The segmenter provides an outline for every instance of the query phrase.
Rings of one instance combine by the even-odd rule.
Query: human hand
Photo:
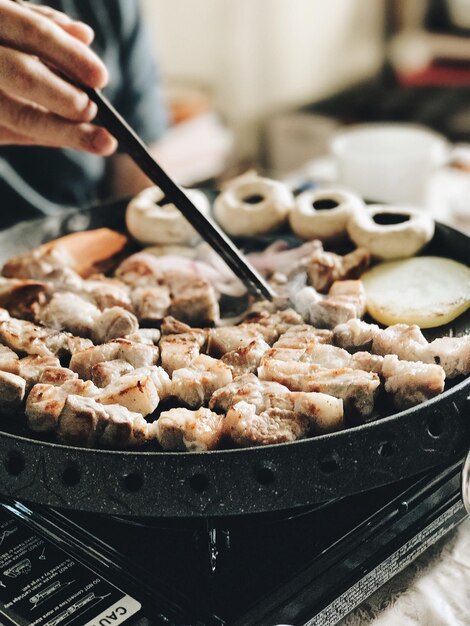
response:
[[[108,76],[105,66],[89,47],[94,35],[91,28],[80,22],[73,21],[64,14],[47,7],[16,4],[10,0],[0,0],[0,144],[39,145],[53,147],[70,147],[105,156],[112,154],[117,146],[116,140],[103,128],[90,123],[96,115],[97,107],[84,92],[53,71],[55,70],[86,86],[100,88],[106,84]]]

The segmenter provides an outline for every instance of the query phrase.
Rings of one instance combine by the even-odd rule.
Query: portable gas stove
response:
[[[0,612],[2,624],[25,626],[107,626],[111,624],[214,626],[334,625],[391,578],[462,521],[466,515],[461,495],[462,457],[447,466],[398,483],[308,509],[246,517],[160,520],[132,519],[66,512],[4,500],[0,503]]]

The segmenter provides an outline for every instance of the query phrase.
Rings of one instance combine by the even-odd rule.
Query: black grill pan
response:
[[[417,474],[464,454],[470,448],[470,427],[469,410],[470,378],[461,381],[438,397],[421,405],[375,422],[337,433],[281,445],[198,453],[138,452],[93,450],[60,445],[0,431],[0,493],[16,498],[52,506],[126,516],[161,517],[224,516],[284,510],[323,502],[383,485]],[[77,213],[68,213],[24,223],[0,232],[0,261],[54,238],[78,230],[106,226],[124,231],[124,202]],[[448,227],[438,223],[435,236],[426,252],[449,257],[470,264],[470,238]],[[463,334],[470,329],[470,316],[466,314],[459,318],[448,332]],[[10,416],[0,421],[0,427],[4,429],[16,416]]]

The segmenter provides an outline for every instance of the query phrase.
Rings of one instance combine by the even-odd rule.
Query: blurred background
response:
[[[341,126],[369,122],[397,121],[424,125],[444,135],[453,146],[446,164],[438,170],[431,195],[439,218],[470,227],[470,0],[276,0],[147,0],[141,2],[150,29],[155,54],[163,77],[172,126],[164,142],[174,164],[173,173],[185,184],[199,184],[205,181],[218,182],[252,167],[276,178],[291,180],[310,178],[321,183],[333,183],[337,175],[330,151],[330,140]]]

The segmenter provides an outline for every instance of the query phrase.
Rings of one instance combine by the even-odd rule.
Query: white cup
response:
[[[432,130],[417,125],[392,123],[374,123],[345,128],[334,135],[331,142],[331,151],[336,160],[338,172],[338,182],[354,191],[368,201],[391,203],[406,203],[424,206],[426,202],[426,194],[431,174],[446,163],[450,152],[450,148],[445,138]]]

